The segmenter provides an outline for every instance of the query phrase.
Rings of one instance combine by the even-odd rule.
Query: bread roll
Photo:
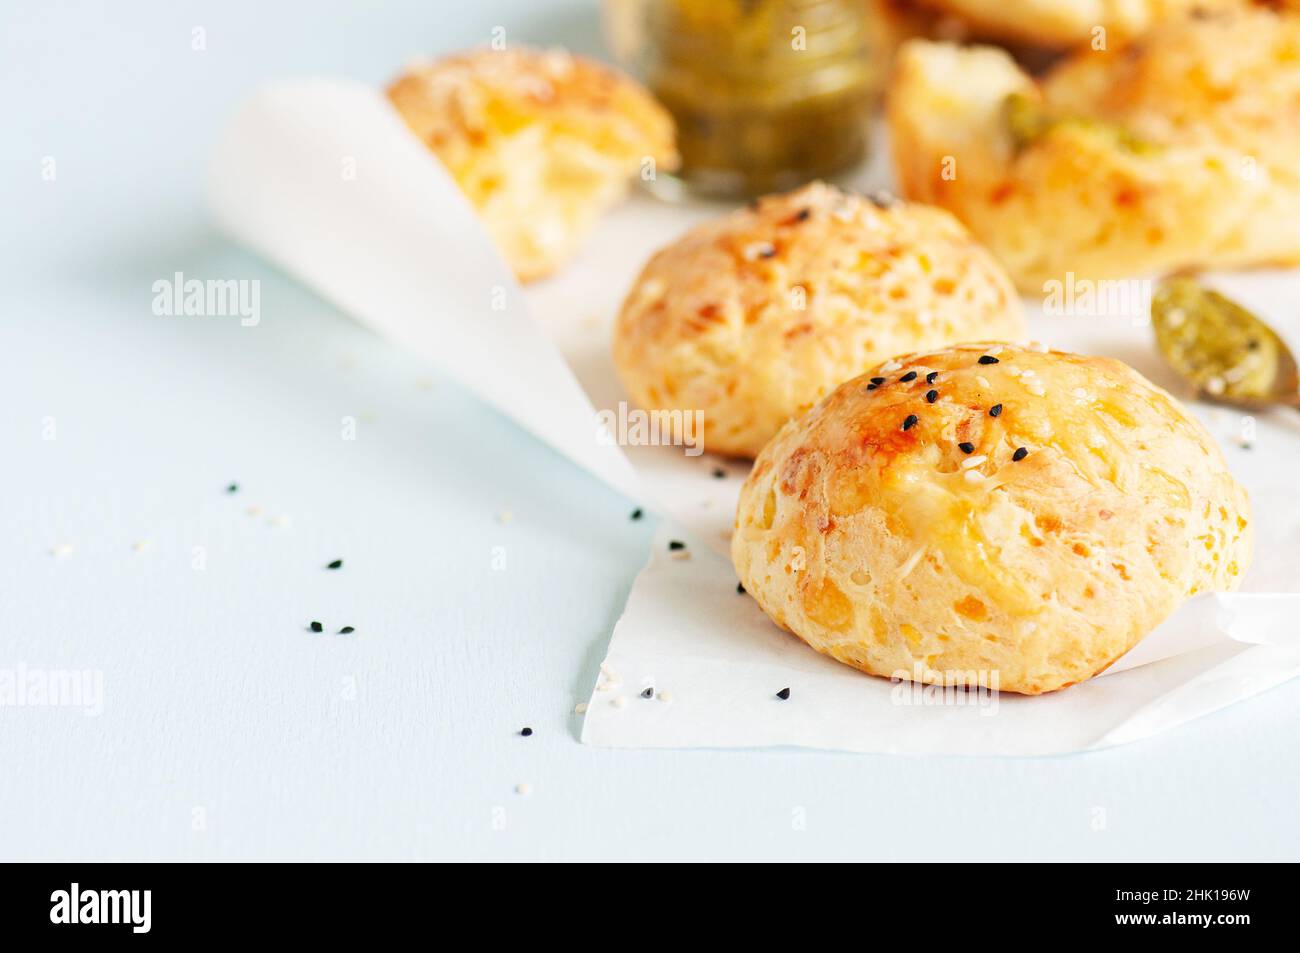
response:
[[[671,116],[633,80],[609,68],[559,50],[544,51],[513,47],[503,50],[477,49],[411,68],[388,87],[388,96],[412,131],[440,158],[477,210],[491,236],[520,279],[526,281],[546,276],[570,258],[600,215],[623,196],[631,180],[644,171],[671,171],[678,163]]]
[[[1006,346],[963,346],[895,360],[842,385],[806,415],[787,424],[760,455],[740,495],[731,554],[741,582],[773,620],[821,652],[871,674],[942,684],[980,684],[1029,695],[1060,689],[1096,675],[1132,647],[1188,598],[1202,591],[1236,589],[1250,561],[1252,537],[1248,499],[1205,429],[1169,395],[1117,360]]]
[[[1001,49],[912,41],[899,52],[887,110],[896,171],[903,195],[951,210],[996,254],[1025,293],[1043,294],[1047,282],[1145,275],[1195,267],[1231,267],[1300,261],[1300,166],[1300,17],[1253,9],[1162,23],[1130,44],[1077,52],[1036,83]]]
[[[1020,305],[1007,276],[951,215],[939,209],[850,194],[819,182],[789,193],[772,196],[695,229],[651,258],[627,297],[615,328],[614,359],[632,400],[647,410],[703,411],[704,450],[727,455],[754,457],[787,419],[802,412],[842,382],[892,355],[966,340],[1015,339],[1025,334]]]

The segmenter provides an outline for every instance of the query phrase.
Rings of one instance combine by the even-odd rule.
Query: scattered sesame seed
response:
[[[935,371],[927,373],[925,380],[927,384],[933,384],[937,377],[939,372]]]
[[[999,363],[999,359],[986,353],[978,358],[978,363],[982,365],[990,365]]]
[[[498,521],[503,524],[509,524],[513,519],[513,515],[512,511],[506,508],[504,508],[498,511],[497,516]]]
[[[616,679],[618,676],[615,670],[607,663],[601,663],[599,667],[600,672],[607,677]]]
[[[967,483],[977,483],[984,480],[984,475],[977,470],[972,469],[966,471],[963,476]]]
[[[904,420],[901,427],[904,432],[910,429],[918,423],[919,419],[915,414],[907,416]]]
[[[915,380],[918,376],[917,372],[913,370],[906,373],[899,378],[900,382],[906,383]]]
[[[253,517],[257,517],[261,515],[263,511],[262,506],[254,504],[247,507],[245,511],[248,516]]]
[[[533,732],[533,728],[525,726],[520,730],[519,734],[524,737],[528,737],[532,736]]]
[[[987,455],[981,454],[979,455],[970,457],[960,463],[963,470],[969,470],[979,466],[987,460]]]
[[[869,380],[872,385],[878,386],[886,382],[886,378],[882,377],[874,377]]]
[[[629,514],[629,519],[634,521],[642,519],[643,515],[643,510],[640,508],[636,508]]]
[[[231,483],[226,487],[226,492],[232,494],[237,492],[240,486],[236,483]]]
[[[343,564],[343,559],[337,559],[332,561],[328,564],[326,568],[332,570],[336,570],[342,568]]]
[[[290,519],[287,515],[279,514],[268,520],[269,524],[275,527],[280,528],[286,527],[290,525]]]
[[[736,592],[739,594],[745,594],[746,592],[745,588],[742,583],[738,582],[736,588]]]
[[[355,632],[355,627],[349,625],[343,627],[339,630],[339,634],[351,634]]]
[[[720,467],[716,468],[712,471],[712,476],[716,479],[724,479],[727,475],[725,470]]]
[[[532,789],[531,785],[525,782],[521,782],[515,786],[515,793],[521,796],[528,796],[532,793]]]
[[[1024,447],[1019,447],[1014,453],[1012,457],[1012,461],[1018,462],[1024,459],[1028,454],[1028,450]]]
[[[75,547],[70,544],[65,543],[55,545],[50,551],[53,556],[57,558],[65,558],[71,555]]]
[[[640,697],[647,699],[650,699],[654,697],[655,692],[653,687],[647,687],[640,693]]]
[[[926,393],[925,397],[928,403],[934,403],[937,399],[939,395],[938,391],[932,389]]]
[[[963,453],[968,454],[974,453],[975,445],[970,442],[963,442],[958,444],[959,448]]]
[[[611,700],[612,706],[617,709],[621,709],[625,707],[626,703],[626,699],[622,696],[617,696]]]
[[[663,691],[658,693],[657,697],[659,701],[667,703],[673,701],[673,696],[671,692],[667,691]]]
[[[683,549],[669,553],[671,558],[677,561],[687,561],[692,558],[691,551]]]
[[[574,713],[577,714],[582,715],[586,713],[588,709],[588,704],[585,702],[578,702],[574,708]]]
[[[323,632],[323,625],[318,621],[312,621],[310,624],[310,630],[314,633],[319,633]]]
[[[1040,397],[1046,395],[1046,389],[1039,381],[1031,381],[1026,386],[1027,391],[1032,395]]]
[[[991,407],[988,412],[990,417],[998,417],[1002,413],[1003,405],[1000,403]]]
[[[923,557],[925,553],[926,548],[923,546],[915,550],[904,564],[899,568],[899,578],[902,579],[907,577],[915,568]]]
[[[901,368],[902,367],[902,363],[895,359],[891,359],[890,361],[880,367],[880,370],[885,373],[891,373]]]
[[[668,547],[669,551],[678,551],[686,549],[686,544],[679,540],[670,540]]]
[[[146,540],[141,540],[132,544],[132,550],[138,552],[148,549],[150,545],[150,541]]]
[[[791,690],[788,686],[776,692],[776,698],[783,700],[787,700],[790,698]]]
[[[872,391],[876,389],[880,385],[872,384],[874,383],[869,383],[866,388],[867,391]]]

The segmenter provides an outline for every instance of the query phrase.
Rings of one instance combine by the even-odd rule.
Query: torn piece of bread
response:
[[[651,169],[670,171],[678,165],[672,118],[645,90],[629,78],[605,66],[561,51],[510,47],[501,51],[485,47],[409,68],[386,92],[410,129],[438,156],[477,210],[494,241],[521,280],[528,281],[550,274],[571,256],[600,215],[624,195],[631,180]]]
[[[896,172],[904,195],[951,209],[1003,261],[1022,290],[1041,293],[1045,282],[1067,277],[1112,278],[1198,266],[1227,267],[1300,262],[1300,163],[1300,17],[1254,9],[1197,17],[1161,25],[1128,45],[1074,54],[1036,84],[1001,49],[912,41],[899,54],[887,109]]]

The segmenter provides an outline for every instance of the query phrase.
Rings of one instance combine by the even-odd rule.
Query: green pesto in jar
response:
[[[1190,277],[1173,277],[1161,282],[1152,298],[1151,313],[1159,350],[1177,372],[1209,396],[1238,401],[1264,401],[1273,397],[1282,383],[1279,379],[1280,356],[1285,347],[1274,331],[1247,310],[1219,293],[1205,288]]]
[[[880,61],[874,56],[869,6],[861,0],[648,0],[646,73],[649,86],[675,117],[683,165],[680,176],[697,193],[740,198],[789,189],[815,178],[832,176],[857,164],[867,153],[869,115],[879,89]]]

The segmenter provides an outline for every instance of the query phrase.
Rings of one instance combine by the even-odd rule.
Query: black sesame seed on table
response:
[[[236,483],[231,483],[226,487],[226,492],[232,494],[237,492],[240,486]]]
[[[727,474],[725,470],[719,467],[720,468],[715,468],[712,472],[712,476],[717,479],[721,479],[725,478]]]
[[[901,429],[905,431],[909,430],[918,423],[919,419],[915,414],[907,416],[903,421]]]
[[[977,362],[982,365],[990,365],[999,363],[999,358],[987,354],[979,357]]]
[[[745,594],[746,592],[745,587],[744,589],[743,583],[738,582],[736,588],[736,592],[739,594]]]
[[[339,559],[336,559],[327,564],[327,569],[334,570],[340,569],[343,565],[343,560]]]
[[[960,450],[964,453],[969,455],[974,452],[975,448],[974,444],[970,442],[962,442],[958,444]]]
[[[937,377],[939,372],[935,371],[927,373],[925,380],[927,384],[933,384]]]
[[[790,698],[791,690],[788,686],[776,692],[776,698],[783,700],[787,700]]]
[[[671,540],[668,545],[668,549],[671,551],[679,551],[685,549],[685,543],[679,540]]]
[[[526,737],[530,737],[533,733],[533,729],[527,726],[522,728],[519,732],[521,736]]]
[[[1014,453],[1012,457],[1014,462],[1018,462],[1024,459],[1028,454],[1028,450],[1024,447],[1019,447]]]
[[[932,389],[926,393],[925,397],[928,403],[934,403],[937,399],[939,395],[938,391]]]
[[[909,371],[899,378],[900,381],[905,383],[910,382],[916,379],[918,375],[916,371]]]
[[[988,413],[990,417],[998,417],[1002,413],[1003,405],[1001,403],[991,406]]]
[[[636,508],[630,513],[629,518],[632,520],[640,520],[643,516],[643,510],[640,508]]]
[[[654,687],[646,687],[640,694],[641,698],[649,699],[654,696]]]
[[[343,627],[339,630],[339,634],[352,634],[356,629],[352,626],[348,625]]]
[[[310,624],[310,630],[314,633],[319,633],[323,632],[323,626],[321,622],[317,621],[312,621]]]

